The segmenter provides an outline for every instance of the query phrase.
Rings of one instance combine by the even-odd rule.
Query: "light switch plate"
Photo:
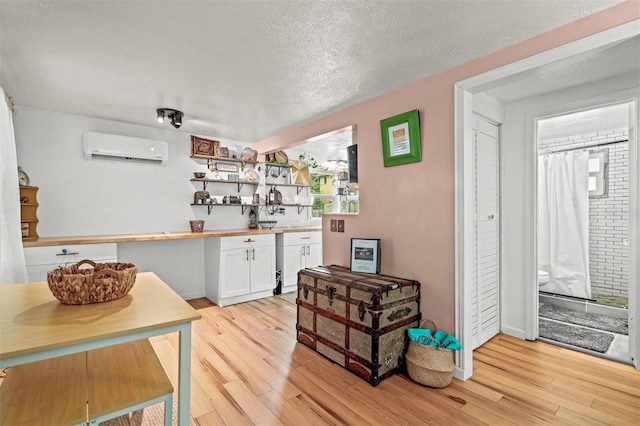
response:
[[[338,232],[344,232],[344,228],[345,224],[344,225],[344,220],[338,220],[337,227]]]
[[[336,219],[332,219],[330,222],[330,231],[332,232],[336,232],[337,230],[337,221]]]

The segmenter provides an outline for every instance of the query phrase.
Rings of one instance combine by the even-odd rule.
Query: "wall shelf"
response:
[[[254,165],[260,163],[257,161],[245,161],[239,158],[222,157],[202,155],[196,154],[191,154],[190,158],[211,160],[225,162],[239,163],[252,164]]]
[[[194,182],[203,182],[203,190],[206,190],[208,183],[236,184],[237,184],[238,188],[239,193],[244,184],[256,186],[260,183],[255,181],[241,180],[226,180],[220,179],[198,178],[192,178],[191,181]]]

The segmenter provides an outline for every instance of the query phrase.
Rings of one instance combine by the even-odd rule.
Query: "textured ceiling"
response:
[[[156,107],[177,108],[185,113],[181,132],[252,142],[292,126],[322,116],[465,62],[616,4],[619,0],[559,0],[541,1],[516,0],[310,1],[56,1],[0,0],[0,83],[17,105],[154,126]]]

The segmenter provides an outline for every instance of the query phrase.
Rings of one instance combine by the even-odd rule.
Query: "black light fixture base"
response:
[[[169,119],[172,126],[177,129],[182,125],[182,119],[184,115],[181,111],[175,109],[165,108],[159,108],[156,110],[157,114],[157,119],[158,123],[163,123],[165,118]]]

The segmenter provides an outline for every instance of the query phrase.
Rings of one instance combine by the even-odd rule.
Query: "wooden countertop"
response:
[[[301,226],[299,227],[285,227],[269,229],[242,229],[228,230],[204,231],[200,233],[196,233],[188,231],[182,231],[174,232],[108,235],[79,236],[57,237],[41,237],[34,240],[23,241],[23,247],[57,246],[55,245],[80,244],[115,243],[183,239],[220,237],[264,234],[274,234],[294,232],[320,231],[322,226]]]

